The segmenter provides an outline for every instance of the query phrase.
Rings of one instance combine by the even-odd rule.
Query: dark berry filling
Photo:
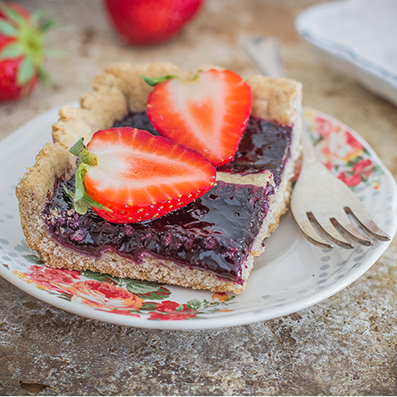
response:
[[[106,250],[112,250],[138,264],[142,262],[144,256],[149,255],[160,260],[170,259],[182,265],[211,272],[222,278],[243,284],[242,274],[243,268],[255,238],[266,216],[269,206],[269,197],[274,194],[274,189],[269,185],[265,187],[258,187],[250,185],[240,185],[218,182],[211,191],[188,205],[154,221],[131,224],[116,224],[108,222],[96,215],[90,208],[85,215],[79,215],[73,210],[71,201],[64,191],[63,184],[70,190],[74,191],[74,177],[65,182],[56,184],[54,195],[45,206],[44,213],[50,233],[54,239],[61,244],[84,254],[100,257]],[[289,156],[292,133],[291,128],[251,116],[233,161],[218,168],[219,171],[246,174],[259,173],[269,169],[274,175],[277,186],[280,182],[285,162]],[[159,135],[152,125],[145,112],[129,114],[121,120],[114,123],[114,127],[127,126],[147,130],[155,135]]]
[[[61,244],[79,252],[97,257],[101,256],[104,251],[112,250],[136,263],[141,263],[144,255],[149,255],[158,259],[170,259],[182,265],[212,272],[221,278],[239,283],[243,282],[242,275],[243,267],[255,238],[258,233],[269,208],[268,201],[274,191],[271,186],[263,187],[248,185],[240,185],[218,182],[211,191],[188,205],[153,221],[131,224],[116,224],[108,222],[96,215],[90,208],[85,215],[79,215],[73,210],[71,201],[64,191],[63,184],[70,190],[74,191],[74,178],[62,183],[58,183],[53,197],[49,199],[44,209],[44,213],[51,236]]]
[[[251,116],[241,140],[237,151],[231,162],[217,168],[218,171],[226,172],[230,173],[251,174],[261,173],[265,170],[269,170],[273,173],[276,185],[280,183],[286,161],[290,155],[290,148],[292,137],[292,127],[280,125],[252,116]],[[145,129],[156,135],[159,135],[152,125],[145,112],[140,113],[130,113],[121,120],[114,123],[113,127],[128,126],[140,129]]]
[[[130,127],[149,131],[154,135],[158,136],[159,134],[153,126],[150,121],[145,111],[138,113],[131,112],[126,116],[122,119],[114,122],[113,127]]]
[[[286,161],[290,155],[290,148],[292,137],[292,128],[288,126],[278,125],[272,122],[251,116],[240,142],[236,153],[232,161],[217,168],[218,171],[233,173],[250,174],[260,173],[265,170],[269,170],[273,173],[276,185],[280,183]]]

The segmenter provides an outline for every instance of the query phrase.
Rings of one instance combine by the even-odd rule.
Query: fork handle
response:
[[[257,67],[262,74],[274,78],[278,78],[287,77],[280,53],[279,42],[278,40],[272,37],[258,36],[243,36],[240,40],[240,44],[242,48]]]

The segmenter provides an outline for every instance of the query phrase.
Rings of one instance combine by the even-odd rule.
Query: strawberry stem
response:
[[[96,155],[88,152],[84,144],[84,138],[82,138],[72,146],[69,151],[79,159],[79,165],[75,174],[75,194],[63,186],[66,193],[73,201],[73,206],[76,212],[83,215],[87,212],[89,206],[109,211],[111,210],[90,197],[86,192],[84,181],[89,168],[96,166],[98,164]]]
[[[160,83],[168,80],[175,79],[175,78],[179,79],[179,77],[174,75],[167,75],[155,78],[151,78],[141,75],[141,76],[147,84],[151,86],[155,86]]]
[[[84,144],[84,138],[82,138],[74,144],[70,149],[69,151],[81,160],[81,162],[89,166],[97,166],[98,164],[96,155],[88,152]]]

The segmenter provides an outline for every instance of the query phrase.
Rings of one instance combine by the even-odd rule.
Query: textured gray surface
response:
[[[46,387],[39,395],[65,394],[224,395],[234,394],[251,395],[264,394],[331,395],[395,395],[397,378],[396,357],[396,294],[395,281],[397,275],[396,256],[390,249],[367,274],[348,288],[321,304],[280,319],[244,326],[209,331],[153,331],[106,324],[66,313],[34,299],[0,279],[2,302],[0,329],[0,393],[5,394],[26,394],[20,383],[38,383]]]
[[[30,297],[0,278],[0,394],[9,395],[132,395],[397,395],[397,244],[396,239],[378,262],[358,281],[323,303],[283,318],[239,327],[204,331],[161,331],[137,329],[107,324],[70,314]],[[201,64],[220,64],[245,75],[255,72],[237,46],[238,33],[252,33],[274,35],[283,40],[282,53],[289,76],[304,82],[304,103],[333,115],[360,132],[375,149],[396,178],[397,172],[397,108],[368,93],[359,86],[321,65],[298,39],[293,27],[294,15],[314,1],[208,0],[204,10],[181,35],[166,44],[150,48],[133,48],[122,45],[107,23],[99,1],[90,0],[78,1],[25,0],[19,2],[31,10],[45,6],[66,25],[50,35],[49,46],[65,50],[65,57],[61,60],[52,60],[47,64],[56,84],[52,90],[37,89],[33,96],[19,102],[0,105],[0,138],[4,137],[27,120],[52,107],[75,101],[83,91],[89,91],[94,74],[112,61],[146,62],[160,59],[178,63],[183,68],[189,69]]]

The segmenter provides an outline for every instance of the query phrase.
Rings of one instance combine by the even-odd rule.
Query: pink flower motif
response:
[[[315,122],[316,129],[320,137],[322,138],[318,144],[317,150],[321,153],[323,164],[332,163],[334,166],[343,163],[347,163],[357,157],[363,150],[363,145],[347,130],[346,130],[339,125],[329,120],[324,119],[321,117],[316,117]],[[327,165],[327,166],[328,170],[334,168]]]
[[[110,312],[113,314],[125,315],[133,317],[138,317],[139,319],[140,315],[138,314],[130,312],[132,311],[126,310],[115,309],[111,310],[101,309],[97,308],[98,311],[105,312],[109,313]]]
[[[189,311],[189,310],[185,304],[183,305],[183,309],[179,311],[177,311],[177,308],[181,306],[179,303],[172,301],[170,301],[166,300],[168,301],[163,301],[157,306],[157,310],[161,312],[166,312],[168,313],[184,311]]]
[[[197,316],[197,314],[193,312],[186,312],[180,311],[182,312],[174,312],[162,313],[150,312],[149,320],[157,320],[168,321],[181,320],[185,320],[189,318],[193,318]]]
[[[347,185],[351,187],[357,185],[362,182],[363,178],[368,178],[372,172],[374,167],[370,159],[360,159],[357,163],[356,162],[349,173],[344,171],[339,174],[338,177],[340,179]]]
[[[80,281],[64,288],[64,292],[66,292],[73,295],[73,299],[79,300],[83,303],[98,309],[125,310],[139,310],[142,306],[143,300],[129,291],[122,287],[116,286],[112,284],[95,280],[87,280],[85,281]]]
[[[362,159],[354,165],[352,169],[352,172],[355,174],[361,174],[362,176],[369,177],[370,173],[371,174],[374,167],[370,159]]]
[[[315,127],[321,137],[326,138],[330,135],[333,129],[333,124],[329,121],[319,116],[315,118]]]
[[[149,312],[150,316],[149,317],[150,320],[185,320],[188,318],[193,318],[197,316],[196,311],[194,310],[190,310],[185,304],[181,305],[179,303],[172,301],[163,301],[157,306],[157,310],[162,313],[154,312]],[[181,311],[176,309],[181,308]]]
[[[339,179],[343,181],[346,185],[350,187],[357,186],[362,180],[362,178],[360,174],[353,174],[349,176],[346,175],[346,172],[341,172],[338,176]]]
[[[347,132],[346,135],[346,140],[347,144],[353,148],[357,149],[357,150],[361,151],[363,148],[362,144],[350,133]]]
[[[32,265],[29,270],[25,275],[34,283],[38,286],[44,289],[61,293],[64,292],[63,288],[59,285],[70,285],[80,278],[80,274],[78,271],[62,269],[55,269],[43,266]]]

